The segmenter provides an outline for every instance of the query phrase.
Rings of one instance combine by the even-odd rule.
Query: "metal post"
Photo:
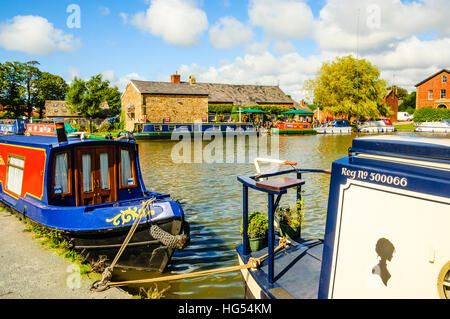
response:
[[[302,199],[301,190],[302,190],[301,186],[297,186],[297,200],[301,200]],[[297,171],[297,179],[301,180],[302,178],[302,177],[301,173]]]
[[[248,237],[248,188],[247,186],[243,186],[243,241],[244,255],[248,255],[250,253]]]
[[[273,209],[274,195],[272,194],[268,194],[268,249],[268,281],[271,285],[272,284],[274,280],[274,213]]]

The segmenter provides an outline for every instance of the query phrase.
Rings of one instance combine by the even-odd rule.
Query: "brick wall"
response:
[[[390,93],[385,99],[385,101],[394,113],[393,114],[390,118],[391,121],[397,121],[398,112],[398,108],[399,100],[397,96],[392,92],[390,92]]]
[[[440,105],[445,105],[450,109],[450,73],[446,72],[442,72],[433,78],[422,84],[417,87],[416,108],[429,107],[437,108]],[[446,89],[446,97],[443,99],[441,99],[441,90]],[[447,82],[442,84],[442,79],[445,74],[447,77]],[[431,99],[429,99],[429,90],[433,90]]]

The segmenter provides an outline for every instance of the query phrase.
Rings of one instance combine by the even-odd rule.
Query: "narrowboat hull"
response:
[[[350,127],[319,127],[315,129],[318,135],[319,134],[348,134],[352,133],[352,128]]]
[[[394,127],[387,126],[385,127],[368,127],[359,129],[357,130],[361,133],[369,133],[367,134],[374,133],[390,133],[395,132],[395,128]]]
[[[113,261],[132,227],[137,229],[118,261],[118,266],[141,269],[163,271],[170,260],[174,249],[184,249],[189,243],[189,228],[184,218],[184,213],[180,204],[170,199],[170,195],[148,191],[144,185],[140,169],[137,144],[133,141],[117,140],[100,140],[71,138],[60,140],[60,130],[57,136],[24,136],[14,135],[2,137],[0,141],[0,202],[27,219],[52,231],[58,231],[69,244],[69,247],[81,252],[89,261],[96,263],[101,256],[107,264]]]
[[[296,135],[309,134],[317,134],[317,131],[313,130],[314,129],[306,130],[294,130],[296,129],[290,130],[288,129],[284,130],[280,129],[272,128],[272,133],[285,134],[292,134]]]
[[[202,137],[206,135],[212,136],[220,133],[224,135],[230,134],[241,135],[257,135],[258,133],[254,126],[251,124],[232,124],[226,123],[212,124],[208,123],[204,124],[180,123],[175,123],[171,124],[167,123],[141,123],[136,125],[133,134],[136,140],[166,139],[170,139],[173,137],[186,136],[195,137],[197,136]]]

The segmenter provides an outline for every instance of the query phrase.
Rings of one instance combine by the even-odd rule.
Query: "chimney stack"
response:
[[[180,76],[176,70],[175,74],[171,75],[171,83],[175,83],[178,84],[182,81],[180,81]]]

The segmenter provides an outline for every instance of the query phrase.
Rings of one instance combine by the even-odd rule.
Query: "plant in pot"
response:
[[[279,226],[280,235],[294,240],[299,238],[301,234],[301,225],[303,221],[304,217],[304,213],[303,208],[304,202],[297,199],[295,208],[293,209],[288,206],[286,207],[281,207],[277,210],[276,215],[278,220]]]
[[[263,213],[255,211],[249,215],[248,224],[248,228],[247,232],[249,241],[249,245],[252,252],[260,250],[265,246],[266,242],[267,233],[268,227],[268,219]],[[243,227],[241,223],[241,235],[243,232]]]

